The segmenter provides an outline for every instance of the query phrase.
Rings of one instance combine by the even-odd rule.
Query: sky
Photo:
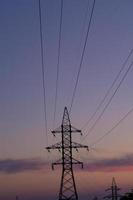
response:
[[[0,0],[0,107],[0,199],[6,200],[13,199],[18,195],[25,200],[40,200],[45,199],[52,200],[58,197],[58,193],[60,184],[61,168],[57,168],[52,172],[50,164],[60,156],[59,152],[51,152],[50,154],[45,150],[45,146],[53,144],[61,139],[58,135],[55,139],[51,133],[52,129],[57,127],[61,124],[64,106],[70,107],[71,100],[80,61],[89,19],[93,2],[92,0],[64,0],[63,7],[62,29],[60,63],[59,68],[59,82],[57,104],[57,110],[54,128],[53,126],[56,76],[58,49],[60,6],[60,0],[41,0],[44,55],[46,98],[48,131],[48,143],[46,138],[44,114],[41,61],[40,46],[38,0]],[[96,0],[92,21],[75,97],[70,117],[72,124],[80,130],[88,120],[96,108],[115,78],[133,46],[133,11],[133,0]],[[133,113],[131,113],[113,132],[98,143],[87,153],[84,149],[78,153],[74,152],[74,156],[85,163],[85,167],[82,171],[78,168],[75,169],[75,179],[80,199],[88,199],[97,195],[101,197],[105,195],[104,190],[111,185],[112,177],[116,177],[116,181],[122,189],[122,192],[131,190],[133,183],[133,157],[132,142],[133,122],[132,124]],[[94,143],[116,124],[133,106],[133,95],[132,91],[133,79],[133,69],[132,67],[126,77],[100,121],[90,134],[83,140],[78,134],[73,135],[73,140],[84,143],[89,146]],[[123,75],[133,59],[132,54],[126,66],[125,70],[121,75],[106,101],[107,102],[115,89],[118,85]],[[87,134],[95,120],[92,120],[83,130],[83,136]],[[89,10],[86,9],[89,1]]]

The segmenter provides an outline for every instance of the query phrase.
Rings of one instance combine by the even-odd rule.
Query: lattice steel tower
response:
[[[121,197],[122,196],[118,194],[118,190],[119,192],[120,188],[119,189],[116,183],[115,179],[113,176],[112,182],[112,186],[109,188],[105,190],[107,191],[111,191],[111,194],[107,196],[104,197],[104,199],[109,198],[107,199],[117,200],[119,200],[117,199]]]
[[[80,148],[86,148],[88,151],[88,146],[77,143],[72,141],[72,133],[81,133],[81,130],[79,130],[73,127],[71,124],[68,111],[66,107],[65,106],[63,117],[61,126],[52,132],[55,136],[56,133],[61,133],[62,141],[46,148],[49,152],[52,149],[58,149],[62,154],[62,158],[60,159],[56,162],[52,163],[52,169],[54,169],[54,165],[62,165],[62,172],[60,188],[59,195],[59,200],[78,200],[78,196],[75,183],[73,169],[73,165],[76,164],[80,164],[83,169],[83,163],[73,158],[73,154],[72,150],[74,147],[77,151],[79,147]]]

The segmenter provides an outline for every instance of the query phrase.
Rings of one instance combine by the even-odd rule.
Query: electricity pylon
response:
[[[103,197],[106,198],[114,200],[118,200],[119,196],[120,197],[122,196],[118,194],[118,190],[119,192],[120,188],[118,188],[114,177],[113,176],[112,182],[112,186],[104,191],[111,191],[111,194],[107,196]]]
[[[74,149],[78,150],[78,148],[86,148],[88,151],[88,146],[77,143],[72,141],[72,133],[81,133],[81,130],[79,130],[73,127],[71,124],[68,111],[66,107],[65,107],[61,126],[52,132],[54,135],[58,133],[61,133],[62,141],[46,148],[49,152],[52,149],[58,149],[62,154],[62,158],[52,164],[52,169],[54,169],[54,166],[57,165],[62,165],[62,172],[60,188],[59,195],[59,200],[78,200],[78,196],[76,188],[75,179],[74,181],[73,165],[76,164],[80,164],[83,169],[83,163],[73,158],[73,154],[72,149]]]
[[[19,200],[19,198],[20,197],[16,196],[16,200]]]

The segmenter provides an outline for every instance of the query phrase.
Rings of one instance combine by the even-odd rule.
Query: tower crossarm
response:
[[[56,149],[61,150],[62,148],[62,143],[61,142],[54,144],[45,148],[49,151],[53,149]],[[72,143],[72,148],[73,148],[77,150],[79,149],[77,148],[86,148],[89,152],[89,147],[87,145],[83,145],[79,143],[73,142]]]
[[[56,149],[60,150],[62,147],[62,143],[61,142],[54,144],[45,148],[49,151],[52,149]]]
[[[80,133],[82,136],[82,131],[78,129],[71,125],[71,132],[74,133]],[[54,133],[53,134],[55,137],[55,134],[63,132],[62,131],[62,126],[64,125],[61,126],[56,129],[50,132]]]
[[[57,165],[62,165],[63,163],[62,164],[62,159],[61,159],[57,160],[57,161],[52,163],[52,170],[54,170],[54,166]]]
[[[72,164],[75,165],[81,165],[81,168],[83,168],[83,162],[79,161],[74,158],[72,158]]]
[[[79,143],[73,142],[72,143],[72,148],[78,149],[79,148],[86,148],[89,152],[89,147],[87,145],[83,145]]]
[[[72,158],[72,165],[81,165],[82,169],[83,167],[83,162],[79,161],[74,158]],[[62,165],[63,164],[62,159],[61,159],[57,160],[57,161],[52,163],[52,170],[54,170],[54,166],[58,165]]]
[[[76,133],[76,132],[81,134],[82,136],[82,134],[81,130],[78,129],[71,125],[71,131],[75,133]]]
[[[109,191],[113,189],[110,187],[111,188],[108,188],[104,191]]]
[[[56,133],[61,133],[62,131],[61,125],[60,127],[59,127],[56,129],[50,132],[52,132],[53,133],[54,137]]]

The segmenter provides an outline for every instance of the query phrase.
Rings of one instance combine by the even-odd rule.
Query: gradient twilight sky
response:
[[[40,200],[44,199],[53,200],[58,193],[61,172],[59,168],[53,172],[48,164],[53,160],[59,157],[60,153],[54,152],[49,155],[44,150],[46,144],[46,133],[44,133],[43,98],[40,49],[39,26],[38,0],[0,0],[0,109],[0,199],[7,200],[14,199],[16,194],[20,195],[22,199],[36,200]],[[133,0],[96,0],[93,18],[84,58],[76,95],[71,115],[72,124],[77,128],[81,128],[85,123],[103,97],[118,72],[133,46]],[[76,169],[76,180],[79,193],[80,199],[88,199],[88,197],[97,194],[103,195],[106,187],[110,186],[112,177],[115,176],[120,186],[124,190],[132,188],[133,182],[133,119],[132,113],[124,122],[107,137],[98,144],[95,149],[87,153],[81,150],[80,155],[74,154],[78,158],[86,162],[86,167],[84,171]],[[85,16],[88,0],[64,0],[60,65],[59,78],[59,86],[57,104],[56,126],[60,126],[64,106],[70,106],[71,99],[76,77],[88,22],[93,1],[89,0],[90,10],[85,21]],[[56,141],[50,132],[53,127],[53,121],[57,56],[59,30],[60,0],[41,0],[45,58],[46,100],[47,105],[48,135],[49,144],[55,143]],[[84,142],[89,145],[95,141],[110,129],[133,105],[133,94],[132,90],[133,80],[133,69],[131,69],[125,80],[102,118],[92,133],[88,136]],[[74,136],[73,139],[80,141],[80,136]],[[129,65],[133,58],[133,54],[128,63]],[[85,135],[90,126],[84,130]]]

